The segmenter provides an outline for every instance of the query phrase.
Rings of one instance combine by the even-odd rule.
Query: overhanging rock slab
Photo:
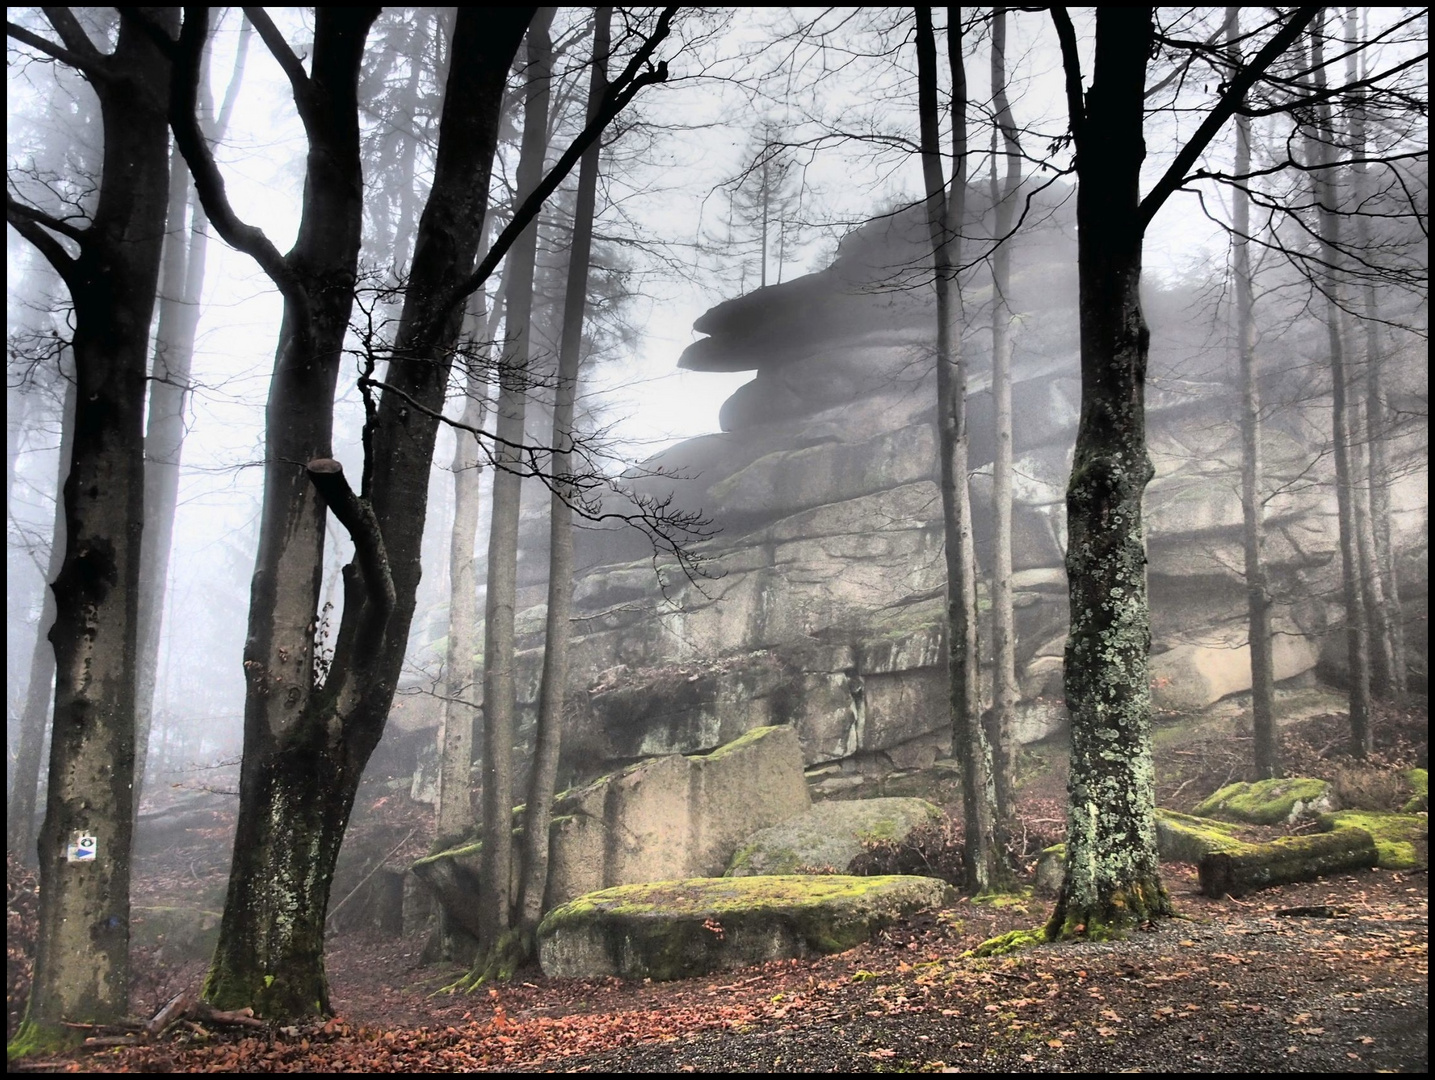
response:
[[[844,951],[870,938],[872,934],[906,916],[944,906],[954,895],[939,879],[910,876],[773,875],[738,878],[700,878],[622,886],[584,895],[551,911],[538,929],[540,966],[547,976],[588,978],[610,976],[672,980],[784,959]]]

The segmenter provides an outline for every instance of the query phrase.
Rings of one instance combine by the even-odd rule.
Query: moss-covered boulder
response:
[[[1214,852],[1236,850],[1245,844],[1235,835],[1236,827],[1228,823],[1158,808],[1156,815],[1156,827],[1159,855],[1162,860],[1197,863],[1205,856]]]
[[[1232,824],[1158,808],[1156,812],[1156,828],[1159,858],[1163,861],[1170,861],[1199,863],[1206,855],[1219,852],[1238,852],[1251,846],[1235,835],[1239,827]],[[1064,880],[1066,852],[1066,844],[1056,844],[1042,851],[1036,866],[1034,888],[1040,894],[1057,895]]]
[[[699,878],[616,887],[582,896],[551,911],[538,928],[540,966],[547,976],[588,978],[616,975],[628,978],[677,979],[786,958],[835,953],[854,947],[882,928],[917,912],[939,908],[953,899],[952,890],[938,879],[904,876],[859,877],[786,875],[733,878]]]
[[[920,824],[941,822],[943,812],[934,804],[918,798],[880,798],[864,800],[823,802],[814,805],[807,812],[779,824],[754,833],[736,852],[727,870],[727,876],[787,875],[801,872],[806,868],[829,867],[837,871],[845,871],[870,840],[902,841]]]
[[[1278,778],[1253,783],[1239,782],[1223,787],[1197,806],[1194,813],[1198,816],[1252,824],[1269,825],[1294,822],[1304,817],[1314,818],[1338,808],[1330,783],[1312,778]]]
[[[1410,870],[1428,864],[1428,816],[1421,814],[1391,813],[1353,810],[1323,815],[1320,819],[1321,828],[1327,832],[1347,828],[1357,828],[1367,831],[1375,840],[1378,867],[1391,870]]]
[[[1054,896],[1059,893],[1065,877],[1066,846],[1063,842],[1045,848],[1040,854],[1035,869],[1033,888],[1036,894]]]
[[[1198,865],[1199,886],[1202,894],[1215,898],[1226,896],[1238,897],[1262,888],[1313,880],[1328,875],[1372,868],[1378,860],[1375,842],[1369,832],[1361,828],[1345,827],[1330,832],[1284,837],[1268,843],[1244,844],[1237,848],[1213,852],[1203,857]]]

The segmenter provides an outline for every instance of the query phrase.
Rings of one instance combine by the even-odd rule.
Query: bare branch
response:
[[[620,75],[610,84],[604,95],[599,109],[536,188],[517,210],[472,274],[460,284],[438,309],[446,313],[483,285],[517,238],[537,216],[545,202],[578,161],[584,152],[645,85],[667,81],[668,74],[666,62],[659,62],[655,68],[648,62],[659,44],[668,36],[677,7],[669,6],[663,9],[653,33],[647,38]]]
[[[1299,9],[1247,65],[1234,76],[1223,95],[1179,153],[1161,179],[1141,202],[1138,211],[1140,225],[1144,228],[1173,192],[1180,187],[1189,171],[1210,142],[1242,103],[1247,92],[1270,65],[1292,45],[1321,9],[1313,6]]]
[[[70,65],[96,81],[109,79],[111,74],[102,57],[90,47],[91,56],[55,43],[25,28],[7,20],[7,36],[52,58]]]
[[[1083,137],[1084,117],[1084,101],[1081,86],[1080,58],[1074,28],[1065,7],[1053,6],[1050,12],[1059,40],[1065,77],[1065,88],[1071,132],[1079,148]]]
[[[262,7],[242,7],[243,11],[289,80],[296,103],[302,113],[307,111],[312,92],[312,84],[300,61]]]
[[[79,242],[84,241],[84,232],[14,199],[7,191],[7,222],[35,246],[67,283],[73,286],[72,275],[75,269],[75,260],[54,237],[44,230],[51,229]]]
[[[224,180],[200,127],[197,106],[202,57],[208,33],[208,8],[192,7],[187,9],[179,39],[173,51],[171,69],[170,121],[176,142],[190,169],[206,215],[224,241],[236,249],[249,254],[289,300],[307,304],[301,285],[283,256],[261,230],[242,221],[235,213],[227,197]]]
[[[381,626],[386,623],[395,605],[396,595],[382,533],[370,504],[356,495],[345,478],[341,463],[331,458],[317,458],[307,463],[306,472],[316,491],[349,534],[355,545],[356,559],[362,571],[368,599]]]
[[[42,11],[65,45],[72,52],[90,62],[100,64],[104,63],[104,55],[96,47],[69,7],[41,7]]]

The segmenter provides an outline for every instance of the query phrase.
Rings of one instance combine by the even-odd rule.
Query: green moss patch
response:
[[[685,755],[691,760],[697,761],[702,760],[715,761],[736,751],[752,745],[778,730],[778,726],[772,725],[753,729],[706,754]]]
[[[911,876],[768,875],[736,878],[698,878],[623,886],[584,895],[551,911],[538,929],[540,962],[546,975],[562,977],[622,976],[631,978],[676,979],[780,959],[844,951],[868,939],[875,931],[911,914],[941,907],[951,899],[950,889],[938,880]]]
[[[1237,828],[1231,824],[1212,819],[1183,814],[1159,808],[1156,812],[1156,825],[1159,854],[1162,860],[1196,863],[1212,852],[1233,852],[1249,846],[1235,834]]]
[[[1390,813],[1351,810],[1322,815],[1320,822],[1322,830],[1329,831],[1352,827],[1365,830],[1374,838],[1379,868],[1392,870],[1410,870],[1428,864],[1428,817],[1417,814]]]
[[[1198,816],[1252,824],[1271,825],[1292,822],[1303,816],[1312,816],[1335,809],[1331,785],[1322,780],[1310,778],[1278,778],[1254,783],[1237,782],[1222,788],[1196,807],[1194,813]]]
[[[1416,768],[1405,771],[1402,775],[1412,792],[1412,797],[1406,802],[1402,808],[1405,813],[1415,813],[1428,810],[1428,770],[1421,768]]]
[[[1048,939],[1046,928],[1040,927],[1035,929],[1022,929],[1014,930],[985,941],[965,955],[977,957],[991,957],[1000,956],[1015,952],[1030,946],[1045,943]]]

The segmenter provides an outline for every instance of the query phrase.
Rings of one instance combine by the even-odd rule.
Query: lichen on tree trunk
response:
[[[1073,105],[1072,123],[1077,139],[1082,406],[1067,500],[1070,627],[1065,656],[1065,696],[1072,717],[1066,874],[1047,932],[1049,936],[1098,936],[1169,913],[1169,901],[1159,875],[1155,825],[1148,658],[1150,635],[1142,513],[1142,494],[1153,473],[1145,442],[1144,392],[1149,336],[1139,297],[1143,237],[1138,182],[1145,151],[1142,129],[1144,71],[1152,33],[1151,10],[1103,9],[1098,18],[1095,71],[1083,110]],[[1063,42],[1069,87],[1075,66],[1074,51]]]

